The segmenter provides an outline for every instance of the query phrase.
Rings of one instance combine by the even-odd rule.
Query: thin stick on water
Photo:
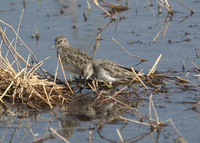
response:
[[[61,59],[59,53],[58,55],[59,61],[61,66],[64,78],[66,83],[72,94],[74,94],[74,93],[71,88],[66,78],[64,70]]]
[[[155,107],[153,103],[153,101],[151,101],[152,106],[154,110],[156,118],[156,122],[159,122],[159,120]]]
[[[192,81],[183,79],[177,76],[175,77],[179,80],[183,80],[182,81],[191,83],[196,87],[199,89],[200,89],[200,87],[194,83]]]
[[[171,9],[169,5],[167,0],[164,0],[167,5],[167,7]]]
[[[161,3],[157,1],[159,0],[155,1],[158,3],[162,6],[163,6],[167,9],[168,13],[171,13],[169,14],[173,15],[173,12],[167,1],[167,0],[162,1],[164,0],[160,0],[162,4],[160,4]],[[165,2],[164,3],[164,1],[165,1]]]
[[[24,134],[21,140],[19,141],[21,141],[25,138],[29,131],[30,130],[26,129]],[[34,143],[33,141],[32,143]],[[19,112],[20,112],[20,111],[19,110]]]
[[[168,8],[166,4],[163,4],[165,8],[166,8],[169,13],[171,12],[169,11],[171,11],[169,7]]]
[[[127,88],[129,86],[126,86],[120,90],[110,97],[102,100],[99,102],[103,102],[108,100],[112,98],[113,100],[113,97],[117,95]]]
[[[44,137],[38,138],[31,143],[37,143],[44,142],[44,140],[49,140],[47,139],[52,138],[51,134],[49,135],[48,135]],[[24,135],[22,140],[21,138],[22,141],[24,138],[25,137],[27,136],[25,136],[29,131],[28,129]],[[34,136],[34,135],[33,134],[33,136]]]
[[[133,77],[130,83],[129,84],[129,85],[133,83],[132,82],[138,77],[136,76],[134,77]],[[140,73],[144,70],[142,68],[137,74],[137,75],[142,74]]]
[[[71,143],[69,141],[62,136],[56,132],[57,131],[52,128],[50,128],[51,131],[59,137],[64,141],[67,143]]]
[[[172,82],[178,85],[182,85],[187,87],[189,85],[181,83],[180,83],[170,79],[166,78],[163,79],[166,80],[167,80]]]
[[[112,39],[113,41],[124,50],[127,54],[131,56],[142,60],[142,61],[146,61],[146,59],[136,56],[131,54],[124,48],[113,38]]]
[[[200,68],[195,64],[184,54],[183,54],[190,62],[192,64],[199,70],[200,70]]]
[[[183,142],[181,143],[187,143],[187,142],[184,138],[180,133],[174,124],[171,118],[169,120],[172,124],[174,128],[179,135],[183,140]]]
[[[166,21],[168,23],[164,23],[166,24],[164,29],[163,32],[162,40],[164,40],[165,34],[172,19],[172,16],[167,15],[169,16],[166,18]],[[170,19],[168,19],[168,18],[169,18]],[[162,42],[163,44],[163,41]],[[167,21],[168,20],[168,22]]]
[[[18,26],[17,31],[17,33],[18,35],[19,31],[21,24],[22,17],[24,12],[24,9],[23,9],[21,14]],[[17,41],[17,37],[16,35],[15,42],[15,48],[16,50]]]
[[[139,77],[138,75],[132,67],[131,68],[132,70],[135,75],[145,88],[147,91],[148,88],[147,87]]]
[[[66,7],[68,7],[67,4],[64,3],[63,0],[57,0],[61,3]]]
[[[89,139],[90,143],[92,143],[92,131],[89,131]]]
[[[141,122],[134,120],[128,119],[121,116],[119,118],[123,120],[132,122],[143,125],[151,126],[156,127],[155,125],[142,122]]]
[[[176,76],[177,79],[184,82],[192,82],[190,80],[184,79],[178,76]]]
[[[149,117],[151,120],[151,104],[152,94],[150,94],[149,99]],[[152,121],[150,120],[151,125],[152,123]]]
[[[24,10],[25,9],[23,9],[21,14],[18,26],[17,31],[17,35],[19,32],[19,31],[21,24],[20,26],[22,18]],[[17,36],[16,35],[15,42],[15,47],[14,45],[16,51],[17,40]],[[15,54],[16,58],[17,60],[17,54]],[[17,67],[19,71],[19,67],[17,65]]]
[[[114,100],[118,103],[125,106],[125,108],[126,106],[128,110],[129,109],[133,111],[135,111],[132,107],[114,98],[110,97],[110,98]]]
[[[153,40],[154,43],[157,37],[158,37],[164,26],[162,26],[156,35]]]
[[[177,1],[184,6],[191,11],[192,14],[195,13],[193,10],[184,4],[179,0]]]
[[[193,109],[197,107],[200,103],[200,102],[197,102],[196,104],[191,107],[191,109]]]
[[[159,5],[164,7],[163,3],[162,3],[157,0],[156,1]]]
[[[152,107],[153,107],[156,118],[156,125],[157,129],[155,130],[159,130],[159,120],[155,107],[153,103],[153,101],[151,101]]]
[[[147,75],[147,77],[151,75],[150,74],[152,73],[152,70],[153,72],[155,68],[159,61],[162,56],[162,54],[160,54],[153,66]]]
[[[120,129],[116,129],[121,142],[122,143],[124,143],[123,139],[119,130]]]

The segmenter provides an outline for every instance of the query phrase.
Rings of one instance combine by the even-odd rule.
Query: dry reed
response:
[[[44,106],[47,105],[51,108],[55,105],[61,105],[71,99],[70,95],[72,91],[68,85],[69,89],[62,85],[58,85],[54,83],[56,82],[50,82],[54,80],[52,79],[48,80],[46,77],[46,74],[40,74],[38,70],[39,68],[43,73],[46,71],[41,68],[42,64],[43,66],[44,61],[48,59],[49,57],[39,62],[33,66],[32,66],[28,63],[30,55],[29,54],[27,62],[17,51],[17,47],[14,48],[12,44],[0,26],[0,33],[3,43],[5,44],[13,58],[14,58],[14,62],[10,64],[9,57],[0,55],[1,62],[0,71],[0,100],[5,106],[9,98],[12,99],[13,104],[21,102],[22,103],[27,103],[28,106],[33,108],[40,109]],[[10,27],[13,31],[16,36],[16,38],[18,38],[22,41],[21,39],[15,31],[12,26],[11,26],[6,23],[1,21],[4,24]],[[18,62],[18,58],[20,59],[26,64],[24,68],[21,66],[19,60]],[[24,42],[22,42],[27,48],[30,52],[36,61],[37,61],[32,51],[28,48]],[[15,64],[20,68],[19,71],[15,70],[14,68]]]

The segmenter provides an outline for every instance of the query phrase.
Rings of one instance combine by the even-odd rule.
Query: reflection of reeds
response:
[[[164,0],[160,0],[160,2],[157,0],[156,2],[160,5],[166,8],[169,14],[173,15],[173,12],[170,6],[169,5],[168,1],[166,0],[162,1]]]
[[[187,142],[184,138],[180,133],[178,129],[176,127],[171,118],[169,120],[178,134],[179,134],[179,142],[182,143],[187,143]]]
[[[163,25],[160,29],[156,35],[153,39],[153,41],[154,43],[156,39],[159,35],[163,28],[164,28],[162,36],[162,40],[164,40],[165,34],[170,23],[172,19],[172,16],[168,14]]]
[[[49,129],[60,138],[67,143],[71,143],[69,141],[62,136],[56,132],[57,131],[51,128]]]

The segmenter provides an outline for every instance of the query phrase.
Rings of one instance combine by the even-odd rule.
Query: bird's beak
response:
[[[50,48],[51,51],[54,47],[55,49],[55,45],[53,45],[52,48]]]

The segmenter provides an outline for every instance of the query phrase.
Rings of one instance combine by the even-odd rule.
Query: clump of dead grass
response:
[[[7,106],[6,102],[10,101],[14,104],[19,103],[25,103],[33,108],[40,109],[44,107],[44,106],[52,108],[55,105],[61,105],[64,103],[68,102],[71,98],[70,94],[72,94],[70,87],[68,89],[63,85],[59,85],[51,81],[56,81],[47,77],[46,71],[41,68],[41,66],[47,58],[37,63],[37,59],[36,59],[32,52],[30,52],[34,58],[37,64],[32,67],[29,63],[30,54],[28,57],[27,61],[19,54],[10,41],[3,30],[2,30],[0,26],[0,33],[2,40],[4,44],[8,49],[9,56],[11,55],[15,60],[10,64],[9,57],[0,55],[0,102]],[[10,27],[16,35],[16,39],[17,38],[21,39],[12,27],[4,22],[3,23]],[[18,59],[22,60],[25,64],[25,67],[22,67]],[[12,67],[18,66],[18,71]],[[39,69],[44,73],[40,75]]]

